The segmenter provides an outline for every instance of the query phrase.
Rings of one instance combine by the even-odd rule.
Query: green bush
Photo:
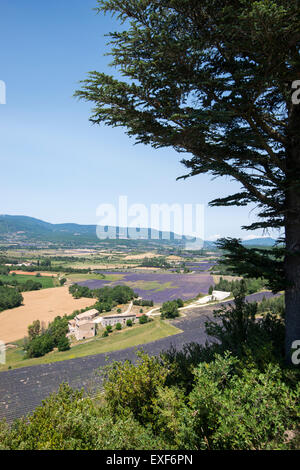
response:
[[[282,374],[278,366],[269,365],[264,374],[254,368],[245,367],[235,358],[229,355],[222,357],[218,354],[212,363],[201,363],[195,371],[196,384],[188,398],[188,404],[182,413],[179,432],[181,448],[227,450],[247,450],[274,449],[284,448],[285,431],[295,429],[299,413],[299,405],[300,391],[299,384],[295,391],[290,390],[282,379]]]
[[[141,423],[145,423],[151,421],[152,411],[153,405],[152,401],[155,397],[157,388],[163,385],[168,371],[162,366],[157,358],[149,356],[141,352],[137,352],[138,360],[136,366],[129,361],[121,362],[115,362],[107,367],[104,373],[104,384],[105,398],[113,416],[120,416],[126,409],[131,412],[136,419]]]
[[[126,324],[128,327],[132,327],[133,325],[133,324],[132,320],[128,319],[126,322]]]
[[[221,309],[213,311],[216,321],[206,322],[206,333],[211,336],[217,339],[221,345],[223,351],[228,350],[232,352],[239,357],[244,357],[251,356],[251,360],[255,361],[256,365],[263,369],[268,363],[283,359],[284,355],[284,323],[282,318],[278,318],[274,315],[268,314],[264,315],[259,321],[256,318],[258,307],[257,303],[250,303],[245,301],[246,289],[246,284],[242,281],[235,293],[234,303],[228,307],[224,305]]]
[[[143,315],[139,318],[139,322],[140,324],[144,324],[148,322],[149,321],[148,316],[144,314],[145,315]]]
[[[70,350],[70,343],[69,339],[65,336],[61,338],[60,339],[58,342],[58,351],[62,352],[65,351]]]
[[[103,332],[102,337],[108,337],[109,335],[109,333],[107,329]]]
[[[53,394],[38,407],[32,416],[16,421],[10,429],[4,422],[0,423],[0,449],[13,450],[128,450],[136,449],[141,450],[163,449],[165,445],[162,439],[154,436],[150,429],[145,429],[128,413],[121,416],[112,417],[107,407],[96,406],[95,401],[86,396],[80,391],[74,391],[64,383],[57,394]]]
[[[45,333],[32,339],[28,345],[26,352],[26,358],[28,358],[41,357],[50,352],[54,349],[55,346],[53,338],[47,333]]]
[[[160,310],[161,314],[161,318],[173,319],[179,316],[178,305],[177,301],[176,300],[174,301],[168,301],[164,303],[163,304]]]
[[[121,323],[117,323],[115,327],[117,331],[118,330],[121,330],[122,328],[122,327]]]
[[[23,301],[23,297],[18,290],[11,287],[1,286],[0,287],[0,311],[17,307],[21,305]]]

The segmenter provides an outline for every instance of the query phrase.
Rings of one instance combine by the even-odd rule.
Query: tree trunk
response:
[[[287,179],[285,224],[286,246],[287,251],[285,261],[286,288],[285,292],[286,314],[286,329],[285,350],[287,363],[291,363],[292,351],[292,345],[295,340],[300,340],[300,105],[291,105],[289,116],[289,126],[288,130],[289,146],[287,149],[287,167],[286,171]]]

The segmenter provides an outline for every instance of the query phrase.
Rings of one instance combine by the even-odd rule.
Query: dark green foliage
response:
[[[106,331],[109,333],[112,332],[112,326],[111,325],[107,325],[106,327]]]
[[[279,316],[283,318],[285,313],[285,308],[284,295],[280,295],[282,296],[271,298],[263,298],[263,299],[258,305],[258,310],[257,308],[258,313],[271,313],[271,314]]]
[[[4,266],[0,265],[0,275],[8,275],[10,271],[9,267],[8,266]]]
[[[151,267],[165,269],[169,269],[171,266],[164,257],[160,257],[148,258],[147,257],[143,259],[141,265],[143,267]]]
[[[19,283],[18,286],[19,290],[22,292],[39,290],[42,288],[42,284],[38,282],[32,280],[28,280],[24,283]]]
[[[43,356],[57,347],[59,351],[69,350],[70,346],[69,340],[65,337],[68,331],[68,319],[66,316],[62,317],[58,316],[51,322],[46,330],[41,329],[40,324],[38,320],[28,327],[29,341],[25,343],[26,356],[27,358]]]
[[[109,336],[109,332],[107,329],[103,332],[102,337],[108,337]]]
[[[108,408],[99,406],[95,400],[85,396],[82,391],[74,391],[64,383],[57,394],[53,394],[38,407],[32,416],[14,423],[11,429],[4,423],[0,423],[0,449],[19,450],[128,450],[136,449],[147,450],[164,448],[164,441],[160,438],[154,436],[150,429],[145,429],[128,413],[113,417],[110,413]]]
[[[239,357],[243,357],[250,355],[259,367],[275,360],[283,360],[284,352],[284,322],[269,313],[265,315],[262,319],[256,320],[258,309],[257,303],[251,303],[245,302],[246,288],[243,280],[239,289],[235,293],[234,305],[225,306],[218,310],[214,311],[215,321],[206,322],[206,332],[211,336],[220,342],[223,351],[229,350]]]
[[[65,315],[64,317],[57,316],[49,325],[47,330],[48,334],[50,334],[54,342],[54,346],[57,347],[60,342],[65,338],[68,331],[68,320]]]
[[[245,291],[246,294],[251,294],[259,291],[265,288],[266,282],[264,279],[244,279],[243,281],[235,280],[229,281],[221,277],[218,283],[216,283],[214,289],[217,290],[234,293],[235,291],[239,290],[242,281],[244,283]]]
[[[141,352],[137,352],[138,358],[137,364],[133,365],[130,361],[120,362],[115,362],[104,371],[104,387],[106,400],[114,416],[122,415],[126,409],[130,411],[137,420],[142,423],[147,423],[151,417],[152,409],[153,405],[152,401],[159,387],[163,385],[168,371],[162,366],[157,358],[149,356]]]
[[[94,297],[93,292],[92,290],[85,286],[81,286],[77,284],[74,284],[69,287],[69,292],[71,293],[73,297],[78,299],[79,298],[85,297],[86,298],[92,298]]]
[[[133,290],[129,287],[124,285],[118,285],[114,287],[105,287],[94,291],[96,296],[100,302],[107,302],[119,304],[125,304],[134,298],[135,294]]]
[[[154,304],[152,300],[148,300],[140,299],[139,300],[135,300],[133,301],[133,305],[140,306],[148,306],[152,307]]]
[[[143,314],[140,318],[139,316],[139,322],[140,324],[144,324],[148,322],[149,320],[148,316],[144,314],[144,316]]]
[[[170,301],[164,302],[160,310],[161,312],[161,318],[165,318],[170,319],[175,318],[179,316],[178,305],[178,304],[176,300],[174,301]]]
[[[132,327],[133,325],[133,324],[132,320],[128,319],[126,322],[126,324],[128,327]]]
[[[62,352],[65,351],[70,350],[70,343],[69,339],[65,336],[62,336],[59,340],[57,345],[58,349],[58,351]]]
[[[279,245],[269,250],[258,248],[248,248],[242,245],[241,240],[226,238],[228,239],[220,239],[217,243],[218,247],[225,252],[223,259],[218,263],[225,268],[224,269],[229,271],[229,274],[233,274],[250,278],[265,278],[266,286],[275,292],[281,291],[286,287],[285,282],[285,278],[283,266],[283,262],[285,250],[283,246]]]
[[[115,327],[117,331],[118,330],[121,330],[122,328],[122,327],[121,323],[117,323]]]
[[[28,326],[28,333],[29,341],[33,340],[36,337],[40,335],[42,331],[40,322],[41,321],[37,320],[32,323],[32,324]]]
[[[48,353],[52,351],[55,345],[54,346],[54,341],[50,334],[46,332],[38,336],[37,336],[31,340],[27,346],[26,353],[26,358],[42,357],[43,356]]]
[[[17,307],[21,305],[23,301],[23,297],[18,290],[11,287],[4,286],[0,286],[0,311]]]
[[[182,420],[179,433],[182,447],[191,449],[240,450],[278,449],[285,448],[285,430],[290,429],[295,429],[299,410],[299,384],[295,391],[290,389],[284,382],[280,367],[269,365],[263,373],[254,367],[250,368],[245,367],[235,358],[229,355],[222,357],[217,355],[212,363],[201,363],[195,371],[195,385],[189,396],[188,405],[182,412]]]

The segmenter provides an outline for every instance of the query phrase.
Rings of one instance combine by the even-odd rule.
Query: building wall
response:
[[[95,324],[91,322],[92,323],[87,323],[83,325],[78,324],[76,325],[75,334],[76,339],[79,340],[95,337]]]
[[[129,315],[125,317],[120,316],[112,317],[103,317],[101,321],[101,325],[104,327],[108,326],[109,325],[113,326],[119,323],[122,325],[126,325],[127,320],[129,320],[129,319],[134,323],[136,320],[136,315]]]

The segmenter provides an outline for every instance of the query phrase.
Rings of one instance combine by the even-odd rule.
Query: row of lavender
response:
[[[210,273],[192,274],[150,273],[140,273],[132,272],[128,273],[122,272],[113,272],[101,271],[105,274],[117,274],[123,277],[118,281],[96,280],[90,280],[81,282],[78,284],[94,289],[106,286],[112,286],[120,284],[128,285],[143,298],[148,300],[152,300],[156,303],[162,303],[168,300],[180,298],[186,300],[196,297],[200,293],[207,294],[210,286],[214,284],[213,278]]]

